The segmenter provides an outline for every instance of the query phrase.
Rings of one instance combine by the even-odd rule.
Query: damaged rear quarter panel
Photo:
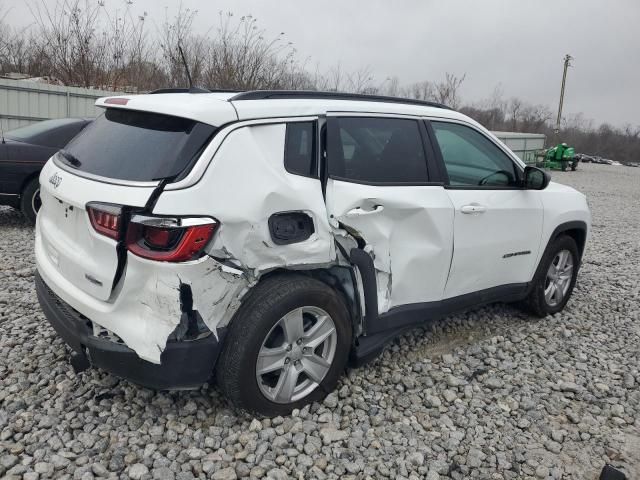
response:
[[[275,268],[310,268],[314,265],[325,265],[335,262],[336,253],[319,180],[292,174],[285,170],[283,160],[286,127],[284,123],[271,123],[237,128],[229,134],[217,152],[199,183],[185,190],[165,191],[160,197],[154,210],[156,214],[177,215],[187,212],[191,215],[205,215],[215,217],[221,224],[208,251],[213,257],[228,259],[241,270],[250,272],[255,277]],[[269,231],[268,220],[272,214],[300,210],[312,218],[315,232],[307,240],[289,245],[278,245],[273,242]]]
[[[119,291],[115,292],[116,299],[113,309],[119,313],[103,315],[95,314],[87,315],[100,325],[115,333],[143,359],[160,364],[160,355],[166,345],[167,339],[179,324],[185,307],[181,301],[181,286],[189,286],[193,299],[192,309],[200,314],[206,326],[217,336],[217,328],[221,322],[228,321],[238,307],[240,294],[250,283],[249,279],[240,271],[231,274],[227,268],[208,256],[196,261],[176,264],[150,261],[129,254],[126,271]]]

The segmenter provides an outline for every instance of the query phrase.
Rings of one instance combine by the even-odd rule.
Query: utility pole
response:
[[[564,58],[564,67],[561,88],[557,120],[556,124],[555,133],[556,137],[559,134],[561,122],[562,113],[564,97],[567,72],[569,66],[571,66],[571,60],[573,60],[573,56],[566,54]]]

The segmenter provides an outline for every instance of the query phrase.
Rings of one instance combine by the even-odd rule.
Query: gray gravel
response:
[[[606,461],[625,468],[633,479],[640,476],[640,169],[582,164],[577,172],[553,173],[554,178],[588,194],[594,218],[592,234],[574,296],[563,313],[541,320],[534,319],[507,305],[497,305],[455,316],[400,337],[374,364],[350,372],[325,402],[295,412],[291,417],[258,420],[230,409],[214,388],[192,392],[158,393],[131,385],[95,369],[76,376],[68,364],[66,348],[45,321],[37,303],[33,285],[33,230],[11,209],[0,209],[0,476],[30,479],[55,477],[81,479],[101,477],[170,479],[266,477],[271,478],[492,478],[557,478],[594,479]]]

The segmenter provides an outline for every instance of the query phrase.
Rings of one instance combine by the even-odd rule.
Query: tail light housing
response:
[[[211,239],[218,225],[216,221],[210,218],[199,217],[195,218],[172,218],[134,215],[129,222],[125,241],[128,251],[140,257],[158,261],[179,262],[190,260],[199,257],[202,251]]]
[[[117,241],[120,240],[122,233],[122,207],[117,205],[92,202],[87,204],[87,210],[92,227],[99,233]]]
[[[95,231],[116,241],[124,240],[124,244],[130,252],[143,258],[159,261],[174,262],[181,262],[198,258],[215,233],[218,224],[214,219],[206,217],[172,218],[133,214],[125,228],[124,206],[94,202],[90,202],[86,206],[90,222]]]

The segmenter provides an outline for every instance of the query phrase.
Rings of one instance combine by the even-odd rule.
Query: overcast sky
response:
[[[218,23],[218,10],[231,11],[238,15],[253,14],[261,26],[274,36],[282,31],[298,50],[300,59],[310,58],[309,66],[326,70],[339,63],[347,70],[356,70],[368,65],[380,84],[387,77],[398,76],[402,85],[424,80],[439,80],[448,72],[467,76],[460,92],[464,103],[474,103],[489,97],[499,84],[506,97],[517,96],[531,103],[544,103],[556,112],[561,80],[563,55],[569,53],[575,57],[574,66],[569,69],[564,114],[582,113],[597,123],[608,122],[618,126],[628,123],[640,126],[640,0],[326,0],[318,1],[296,0],[182,0],[183,7],[199,10],[193,28],[203,33]],[[179,1],[157,0],[133,0],[132,13],[148,11],[149,19],[161,24],[168,6],[169,16],[178,9]],[[0,0],[8,12],[5,22],[24,25],[30,16],[24,0]],[[110,9],[124,8],[126,0],[104,0]],[[55,5],[56,0],[45,0],[47,4]]]

